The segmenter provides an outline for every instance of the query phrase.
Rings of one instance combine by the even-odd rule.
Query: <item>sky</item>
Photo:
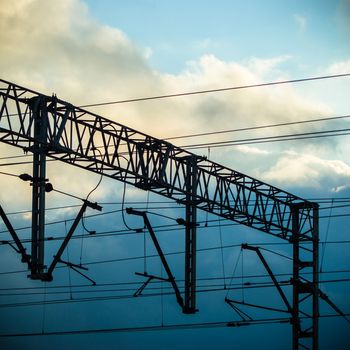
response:
[[[0,0],[0,66],[1,78],[49,95],[55,93],[61,99],[80,105],[191,91],[212,89],[335,74],[350,73],[350,0],[239,1],[81,0]],[[89,276],[112,291],[94,292],[80,285],[89,283],[82,276],[64,267],[56,270],[52,284],[27,279],[26,272],[10,273],[26,269],[9,245],[1,245],[0,296],[2,334],[66,330],[170,325],[178,323],[233,321],[237,316],[223,301],[227,291],[200,293],[198,300],[199,314],[183,316],[173,297],[164,294],[142,298],[97,300],[80,302],[74,300],[85,297],[120,296],[120,283],[143,282],[134,273],[144,270],[144,250],[149,255],[156,251],[147,235],[111,235],[94,239],[80,224],[77,233],[81,238],[71,241],[65,258],[70,261],[87,263],[135,257],[139,259],[89,265]],[[349,110],[350,77],[307,82],[88,108],[93,112],[159,138],[347,115]],[[202,149],[197,151],[214,161],[306,198],[328,198],[330,203],[323,203],[320,237],[321,241],[349,241],[347,207],[333,208],[332,199],[350,198],[349,135],[339,137]],[[215,346],[242,349],[290,349],[291,326],[274,324],[230,329],[223,328],[79,335],[0,338],[0,347],[7,349],[21,349],[25,346],[40,349],[78,348],[93,349],[121,348],[174,349],[211,349]],[[265,273],[256,257],[249,252],[241,253],[238,246],[199,252],[198,274],[199,278],[226,277],[218,282],[222,286],[236,276]],[[340,120],[173,140],[176,145],[185,147],[191,144],[348,128],[348,118]],[[247,228],[225,226],[225,221],[199,231],[198,248],[238,245],[245,242],[280,243],[278,239]],[[49,163],[47,175],[54,187],[83,198],[99,183],[99,176],[66,165]],[[46,222],[61,221],[47,228],[47,236],[62,236],[77,212],[79,201],[57,193],[47,195],[47,207],[75,206],[46,212]],[[31,187],[15,178],[1,175],[0,203],[8,214],[30,209]],[[350,343],[348,323],[340,318],[321,320],[320,349],[347,349]],[[183,209],[164,199],[127,186],[125,192],[126,201],[144,202],[136,206],[144,209],[147,201],[155,214],[164,214],[173,218],[183,215]],[[349,243],[321,245],[323,271],[349,270]],[[85,226],[100,233],[125,229],[119,204],[106,204],[103,210],[120,212],[85,219]],[[104,178],[90,198],[101,203],[121,203],[123,194],[123,184]],[[345,312],[349,312],[349,282],[321,284],[332,300]],[[6,166],[12,160],[5,157],[22,155],[20,150],[0,143],[1,171],[18,174],[32,171],[29,164]],[[227,295],[252,301],[280,303],[275,290],[251,289],[243,292],[229,291]],[[185,233],[178,231],[158,231],[159,239],[165,252],[183,251]],[[266,257],[276,273],[290,273],[292,264],[279,256],[266,252]],[[169,263],[178,279],[183,278],[183,255],[169,255]],[[30,212],[9,216],[15,228],[27,227],[31,221]],[[157,257],[146,260],[149,273],[164,274]],[[292,251],[287,244],[269,247],[290,257]],[[46,258],[48,264],[58,246],[52,241],[47,247]],[[171,224],[168,219],[152,214],[153,225]],[[349,278],[348,273],[326,273],[324,279]],[[140,226],[140,221],[126,216],[127,224],[134,228]],[[32,306],[1,306],[8,303],[38,302]],[[1,241],[9,238],[0,222]],[[19,230],[21,239],[29,236],[29,229]],[[328,314],[333,311],[322,304],[321,310]],[[207,220],[205,214],[199,213],[199,220]],[[258,314],[262,317],[273,317],[272,313]],[[344,216],[326,218],[331,214]],[[237,261],[238,270],[233,273]]]

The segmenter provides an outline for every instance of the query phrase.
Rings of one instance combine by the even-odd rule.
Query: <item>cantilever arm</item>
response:
[[[26,262],[28,265],[29,270],[31,267],[31,256],[26,253],[26,249],[24,248],[15,231],[12,225],[3,209],[0,204],[0,215],[2,219],[14,241],[18,249],[18,252],[21,254],[22,258],[22,262]]]
[[[318,290],[319,296],[325,301],[340,315],[349,323],[350,323],[350,321],[347,317],[342,310],[341,310],[330,300],[328,296],[319,289]]]
[[[145,226],[146,226],[149,232],[158,254],[160,258],[164,268],[168,276],[168,279],[172,286],[174,290],[178,304],[182,307],[184,306],[183,298],[182,297],[178,287],[176,283],[166,259],[157,239],[154,231],[150,223],[146,213],[147,212],[134,210],[133,208],[126,208],[126,211],[128,214],[140,216],[143,218]]]
[[[255,251],[260,259],[269,275],[278,291],[288,310],[288,312],[292,313],[292,308],[289,303],[283,291],[275,277],[273,273],[259,249],[258,247],[251,246],[247,244],[242,244],[242,249],[245,249]]]
[[[61,257],[66,247],[81,219],[85,211],[88,206],[94,209],[101,211],[102,207],[98,206],[96,203],[92,203],[86,200],[85,200],[78,214],[71,227],[54,258],[47,271],[43,276],[43,280],[50,281],[52,281],[53,277],[52,278],[52,273],[58,262],[61,261]]]

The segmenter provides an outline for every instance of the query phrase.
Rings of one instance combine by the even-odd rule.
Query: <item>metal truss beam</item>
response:
[[[55,97],[50,97],[0,79],[0,141],[32,152],[34,143],[38,141],[34,133],[34,115],[29,107],[32,97],[45,96],[47,112],[47,130],[46,141],[41,141],[47,149],[47,156],[130,184],[175,200],[184,204],[188,203],[188,195],[192,198],[195,207],[273,235],[289,240],[293,235],[291,205],[295,203],[304,203],[300,210],[300,217],[307,220],[311,215],[310,211],[311,203],[299,197],[246,175],[196,155],[162,140],[150,136],[72,105]],[[196,180],[196,192],[190,191],[187,185],[189,174],[188,161],[194,157],[196,158],[195,176]],[[311,232],[302,230],[301,235],[309,236]]]

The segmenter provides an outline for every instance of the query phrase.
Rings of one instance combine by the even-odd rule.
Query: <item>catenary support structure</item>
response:
[[[196,211],[199,209],[290,241],[293,246],[293,298],[292,309],[293,349],[317,349],[318,345],[318,205],[256,179],[194,154],[163,140],[152,137],[61,100],[54,96],[47,96],[4,80],[0,80],[0,141],[33,154],[32,198],[33,209],[31,255],[24,252],[22,246],[17,248],[29,266],[32,278],[45,280],[46,276],[44,260],[44,223],[46,175],[46,158],[55,159],[129,184],[174,200],[184,205],[186,209],[185,228],[186,232],[185,253],[185,292],[183,312],[188,313],[196,312]],[[309,250],[302,249],[305,242],[312,243]],[[303,272],[312,271],[311,277],[305,277]],[[11,235],[17,235],[12,229]]]

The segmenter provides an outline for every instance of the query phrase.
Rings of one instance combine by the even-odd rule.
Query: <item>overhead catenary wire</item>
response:
[[[298,133],[281,135],[260,137],[256,138],[251,138],[235,140],[231,140],[211,142],[202,143],[198,144],[193,144],[183,145],[180,147],[187,149],[199,149],[206,148],[209,146],[212,148],[219,147],[238,146],[254,144],[293,141],[309,139],[313,139],[330,137],[341,136],[345,136],[350,135],[350,127],[345,129],[332,130],[322,131],[318,131],[303,133]]]
[[[341,74],[337,74],[318,76],[296,79],[276,81],[274,82],[260,83],[235,86],[202,90],[183,92],[151,96],[142,97],[120,100],[81,105],[78,107],[83,108],[96,107],[110,105],[127,103],[145,101],[163,99],[170,98],[203,94],[214,93],[228,91],[247,89],[271,86],[278,85],[299,83],[303,82],[320,80],[338,78],[350,76],[350,73],[345,73]]]
[[[84,266],[89,266],[93,265],[106,264],[144,259],[145,257],[148,259],[154,258],[158,258],[160,256],[157,254],[150,254],[148,255],[123,257],[119,258],[107,259],[103,260],[89,261],[84,262]],[[222,249],[240,248],[242,244],[229,244],[222,246],[215,246],[211,247],[199,248],[197,250],[198,253]],[[259,246],[272,246],[291,245],[287,242],[279,242],[281,243],[273,242],[254,242],[250,245]],[[6,275],[22,273],[26,273],[28,270],[17,270],[15,271],[4,271],[0,272],[0,276],[2,275]],[[342,240],[340,241],[328,241],[327,244],[333,245],[336,244],[350,244],[350,240]],[[181,250],[181,251],[166,252],[163,256],[167,256],[180,255],[185,254],[185,252]],[[67,265],[63,265],[61,266],[57,266],[57,269],[63,268],[67,268]],[[281,255],[281,253],[270,251],[277,255]],[[290,258],[286,255],[282,255],[285,258]],[[321,240],[320,244],[326,243]],[[230,279],[226,275],[225,279]],[[2,244],[6,244],[3,241]],[[341,272],[346,272],[345,270]],[[81,238],[77,237],[76,239]]]
[[[270,136],[263,138],[250,138],[242,140],[231,140],[214,143],[205,143],[193,145],[182,145],[181,147],[189,149],[197,149],[206,148],[210,146],[215,148],[218,147],[225,147],[238,146],[261,143],[265,143],[302,140],[338,136],[345,136],[350,134],[345,130],[350,130],[349,128],[344,129],[323,131],[318,131],[300,134],[280,135]],[[308,120],[295,121],[275,124],[247,127],[238,129],[224,130],[207,133],[192,134],[165,138],[167,140],[210,135],[252,130],[277,127],[284,126],[317,122],[341,119],[349,118],[350,115],[344,115],[342,116],[319,118]],[[11,166],[29,164],[33,163],[30,161],[25,162],[2,163],[0,166]],[[17,157],[31,157],[30,153],[29,155],[1,157],[0,159],[9,159]],[[46,160],[52,162],[57,161],[60,159],[48,159]],[[98,150],[102,146],[96,146],[95,149]],[[120,152],[120,156],[124,153]]]
[[[4,338],[15,337],[37,337],[50,336],[73,335],[107,333],[134,332],[146,332],[178,330],[191,329],[200,329],[230,327],[237,327],[253,325],[274,324],[286,324],[290,323],[290,318],[269,318],[265,319],[256,319],[248,322],[239,320],[235,321],[204,322],[177,324],[161,325],[141,326],[137,327],[135,326],[119,328],[107,328],[91,329],[71,330],[51,331],[47,331],[44,333],[31,332],[25,333],[0,334],[0,337]],[[343,315],[335,314],[329,314],[319,315],[319,318],[335,318],[349,316],[350,314],[348,313]],[[301,316],[301,319],[306,319],[311,318],[308,316]]]
[[[26,298],[44,295],[48,296],[55,295],[65,295],[69,294],[69,300],[73,299],[71,296],[73,292],[77,299],[79,299],[79,295],[101,294],[119,292],[133,292],[139,286],[140,281],[135,282],[123,283],[115,283],[113,286],[109,285],[108,288],[98,288],[99,285],[92,287],[90,285],[84,289],[78,289],[71,285],[64,289],[55,288],[46,292],[47,286],[39,290],[31,290],[13,291],[15,292],[8,291],[5,293],[1,292],[0,297],[20,297],[22,296]],[[257,288],[261,286],[268,288],[274,286],[271,281],[263,281],[259,282],[255,281],[249,281],[242,283],[231,283],[228,290],[253,289]],[[217,292],[227,290],[221,283],[222,278],[212,279],[205,279],[203,277],[196,287],[201,288],[214,288],[209,290]],[[152,297],[155,291],[160,291],[161,294],[162,289],[171,291],[173,286],[163,286],[164,281],[160,280],[156,283],[150,283],[147,288],[147,292],[152,291]],[[325,279],[320,282],[327,284],[334,283],[341,283],[350,282],[350,278],[336,278],[332,279]],[[281,280],[277,283],[284,288],[292,285],[291,280]],[[37,306],[38,304],[47,302],[40,300],[33,300],[28,302],[30,303],[35,302]],[[269,278],[269,274],[258,276],[259,278]],[[0,303],[0,308],[5,305]],[[110,295],[111,298],[117,295]],[[185,281],[177,281],[177,283],[183,282]],[[22,306],[26,306],[25,301]],[[16,307],[15,305],[9,307]],[[142,294],[145,296],[148,294]],[[50,302],[50,298],[47,301]]]
[[[90,284],[79,284],[57,285],[51,286],[49,285],[45,287],[41,286],[13,287],[0,287],[0,293],[12,291],[29,291],[44,290],[44,288],[51,290],[56,290],[75,288],[87,288],[82,293],[88,290],[94,290],[98,291],[101,288],[116,286],[139,285],[140,281],[136,281],[120,282],[111,282],[97,283],[93,286]],[[343,269],[339,270],[328,270],[320,272],[320,275],[335,274],[339,274],[350,273],[350,269]],[[259,279],[260,278],[270,278],[269,274],[247,274],[243,277],[247,280],[251,278]],[[196,279],[201,282],[210,281],[219,281],[223,280],[223,276],[217,277],[201,277]],[[276,273],[275,276],[278,277],[288,277],[292,275],[289,273]],[[243,278],[240,274],[232,278],[232,276],[226,276],[226,279],[230,279],[230,278],[239,280]],[[163,281],[155,280],[149,283],[153,284],[159,284]],[[310,272],[304,272],[303,275],[308,275],[313,274]],[[177,282],[184,282],[184,279],[176,279]],[[336,281],[340,281],[339,277]]]
[[[130,205],[146,205],[146,207],[142,208],[136,208],[138,209],[147,211],[148,209],[155,210],[171,210],[180,208],[181,207],[180,203],[175,206],[171,205],[168,205],[174,202],[166,201],[149,201],[148,204],[166,204],[165,206],[147,207],[147,201],[125,201],[125,204]],[[345,208],[350,207],[350,199],[349,197],[332,198],[331,197],[327,198],[306,198],[306,200],[311,201],[317,201],[320,205],[334,202],[335,203],[349,203],[349,204],[339,205],[333,205],[332,209]],[[70,205],[58,206],[45,208],[46,211],[76,208],[82,206],[79,204],[72,204]],[[7,216],[16,215],[20,215],[29,213],[33,210],[29,209],[24,209],[22,210],[14,211],[5,213]],[[104,206],[111,205],[122,205],[122,202],[99,202],[99,204]],[[324,207],[320,206],[319,210],[327,210],[331,208],[330,206]],[[76,195],[76,199],[83,200],[83,199],[77,196]],[[252,203],[247,205],[253,205]],[[71,195],[72,197],[75,195]]]
[[[214,148],[241,146],[245,145],[260,144],[280,142],[294,141],[312,139],[316,139],[332,137],[346,136],[350,135],[350,128],[345,129],[322,131],[318,131],[305,133],[282,135],[278,136],[278,135],[262,137],[260,138],[251,138],[236,140],[230,140],[214,142],[210,142],[197,144],[191,144],[181,145],[180,147],[188,150],[205,149],[209,147]],[[28,164],[32,164],[31,160],[22,162],[0,163],[0,167],[14,166]],[[49,162],[62,161],[58,158],[52,158],[45,161]],[[119,156],[128,155],[131,153],[129,152],[119,152]],[[96,148],[105,148],[105,146],[96,146]],[[345,130],[342,132],[339,130]]]
[[[92,238],[112,236],[128,235],[137,234],[141,231],[142,232],[143,228],[127,229],[104,231],[96,232],[92,235],[88,235],[87,237]],[[176,224],[172,224],[158,225],[153,227],[159,231],[156,232],[173,231],[177,231],[181,230],[178,223]],[[206,220],[198,222],[199,226],[197,229],[201,229],[219,227],[219,224],[206,226],[206,223],[211,222],[218,222],[218,219],[214,219],[207,221]],[[102,213],[87,215],[86,218],[90,217],[97,217],[115,213],[122,212],[122,208],[118,210],[114,210]],[[70,219],[67,219],[54,221],[45,223],[45,226],[60,224],[66,221],[73,221],[74,217]],[[223,227],[227,227],[241,225],[241,223],[237,222],[233,222],[229,219],[225,219],[223,220],[229,223],[222,224]],[[55,236],[45,237],[44,241],[50,241],[61,240],[65,238],[64,236],[54,237]],[[350,213],[345,213],[343,214],[332,214],[332,218],[350,217]],[[24,226],[26,227],[15,228],[16,231],[28,230],[32,226]],[[30,243],[32,239],[21,239],[20,242],[23,243]],[[14,241],[0,241],[0,245],[2,245],[10,243],[14,243]],[[325,219],[330,217],[328,214],[323,216],[319,216],[319,219]],[[76,239],[81,238],[81,235],[75,235],[70,239]],[[7,230],[0,231],[0,232],[1,233],[7,233]]]
[[[92,302],[96,302],[113,300],[128,299],[134,299],[135,297],[133,293],[131,294],[113,295],[103,296],[77,297],[73,299],[68,298],[60,299],[56,299],[46,300],[45,305],[62,304],[79,303]],[[197,290],[198,293],[210,293],[226,291],[227,289],[232,290],[242,290],[240,291],[262,288],[274,288],[275,284],[271,282],[255,283],[242,283],[241,285],[233,287],[228,287],[224,288],[221,284],[212,286],[202,286],[202,289]],[[41,300],[39,301],[34,301],[16,302],[4,304],[0,304],[0,308],[12,308],[32,306],[39,306],[43,305],[43,301]],[[152,292],[138,295],[139,298],[144,298],[157,297],[161,295],[161,292]],[[345,279],[323,280],[322,283],[339,283],[350,282],[350,278],[343,278]],[[291,285],[291,281],[283,281],[279,283],[282,286],[286,286]],[[174,295],[174,290],[173,292],[170,287],[169,289],[170,290],[162,295]],[[129,291],[135,289],[122,289],[121,292]],[[161,285],[158,289],[157,290],[161,289]]]
[[[327,117],[321,118],[317,118],[306,120],[295,121],[279,123],[262,125],[232,129],[221,130],[217,131],[183,135],[167,137],[165,140],[169,140],[189,138],[208,136],[223,134],[247,131],[264,129],[280,127],[287,126],[312,123],[322,122],[345,119],[350,118],[350,115],[341,115],[343,116]]]

